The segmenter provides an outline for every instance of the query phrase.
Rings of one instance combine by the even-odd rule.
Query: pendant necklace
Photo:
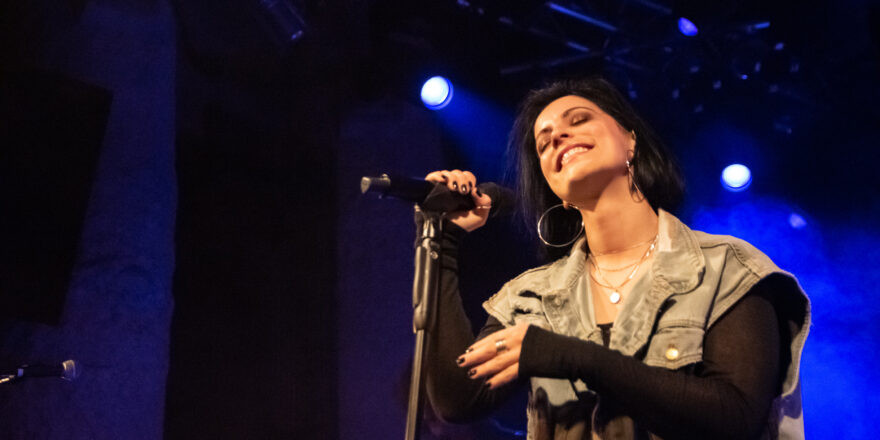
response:
[[[625,285],[632,279],[642,264],[651,254],[655,248],[659,233],[651,242],[649,247],[645,253],[635,265],[633,269],[623,282],[616,286],[611,285],[603,275],[601,270],[592,253],[588,254],[588,258],[596,269],[596,273],[601,280],[595,278],[590,270],[590,277],[600,286],[610,290],[609,301],[613,304],[617,304],[621,301],[622,297],[620,292]]]

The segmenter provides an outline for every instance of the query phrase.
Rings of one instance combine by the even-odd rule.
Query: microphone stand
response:
[[[410,387],[405,437],[406,440],[415,440],[419,438],[424,400],[423,392],[424,386],[424,365],[423,361],[430,335],[433,330],[436,317],[437,300],[439,287],[440,239],[442,223],[445,213],[424,210],[416,204],[415,209],[418,227],[415,249],[415,271],[413,287],[413,328],[415,335],[415,346]]]
[[[417,230],[417,239],[415,245],[415,271],[413,287],[413,329],[416,336],[408,405],[408,410],[405,436],[406,440],[419,439],[424,399],[424,357],[427,345],[435,325],[439,285],[440,249],[440,239],[445,213],[473,209],[475,203],[469,195],[451,191],[443,184],[438,184],[416,179],[400,178],[392,178],[385,174],[378,177],[363,177],[361,181],[361,193],[378,192],[380,197],[389,196],[406,200],[422,200],[415,207]],[[481,185],[484,191],[497,201],[499,206],[511,204],[501,202],[505,199],[512,199],[512,195],[507,195],[510,191],[491,183]]]

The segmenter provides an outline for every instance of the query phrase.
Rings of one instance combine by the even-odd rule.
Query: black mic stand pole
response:
[[[415,273],[413,287],[413,328],[415,335],[415,347],[408,404],[408,410],[405,437],[406,440],[417,440],[420,436],[420,429],[424,399],[423,393],[424,385],[424,365],[423,360],[430,334],[433,330],[436,318],[436,311],[439,286],[440,238],[442,223],[445,213],[424,211],[416,204],[415,209],[418,222],[417,240],[415,246]]]

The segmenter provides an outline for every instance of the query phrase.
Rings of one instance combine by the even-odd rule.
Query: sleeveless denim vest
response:
[[[659,237],[651,270],[638,281],[629,294],[613,325],[609,348],[639,359],[646,364],[674,370],[701,362],[704,333],[759,281],[773,274],[787,277],[791,282],[787,294],[796,306],[798,322],[791,330],[791,361],[785,373],[781,394],[773,401],[764,437],[783,439],[799,439],[804,437],[799,380],[799,363],[810,324],[810,303],[793,275],[781,270],[765,255],[745,241],[729,236],[713,235],[691,230],[670,213],[659,210]],[[569,255],[550,264],[529,270],[504,285],[501,290],[483,304],[486,311],[506,326],[526,322],[562,334],[602,344],[601,331],[596,325],[585,271],[586,256],[583,236],[573,247]],[[616,439],[659,438],[636,425],[631,419],[604,409],[601,399],[581,381],[532,377],[528,409],[529,421],[528,438],[536,440],[553,439]],[[578,305],[586,304],[586,314]]]

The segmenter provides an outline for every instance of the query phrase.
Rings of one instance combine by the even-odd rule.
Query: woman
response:
[[[531,93],[522,104],[511,137],[511,147],[517,159],[519,191],[525,207],[538,222],[539,236],[546,244],[569,249],[567,256],[519,275],[483,304],[490,316],[475,341],[457,291],[457,242],[467,232],[483,226],[491,200],[476,189],[477,178],[467,171],[436,171],[425,178],[473,197],[478,209],[451,214],[444,234],[442,283],[437,326],[429,346],[427,388],[433,407],[446,420],[467,421],[490,411],[519,384],[530,380],[529,439],[644,438],[803,438],[798,371],[800,356],[809,325],[809,303],[793,276],[779,269],[759,251],[740,239],[692,231],[666,211],[679,199],[683,186],[673,160],[653,133],[614,87],[600,78],[559,82]],[[574,231],[571,237],[548,243],[553,232]]]

